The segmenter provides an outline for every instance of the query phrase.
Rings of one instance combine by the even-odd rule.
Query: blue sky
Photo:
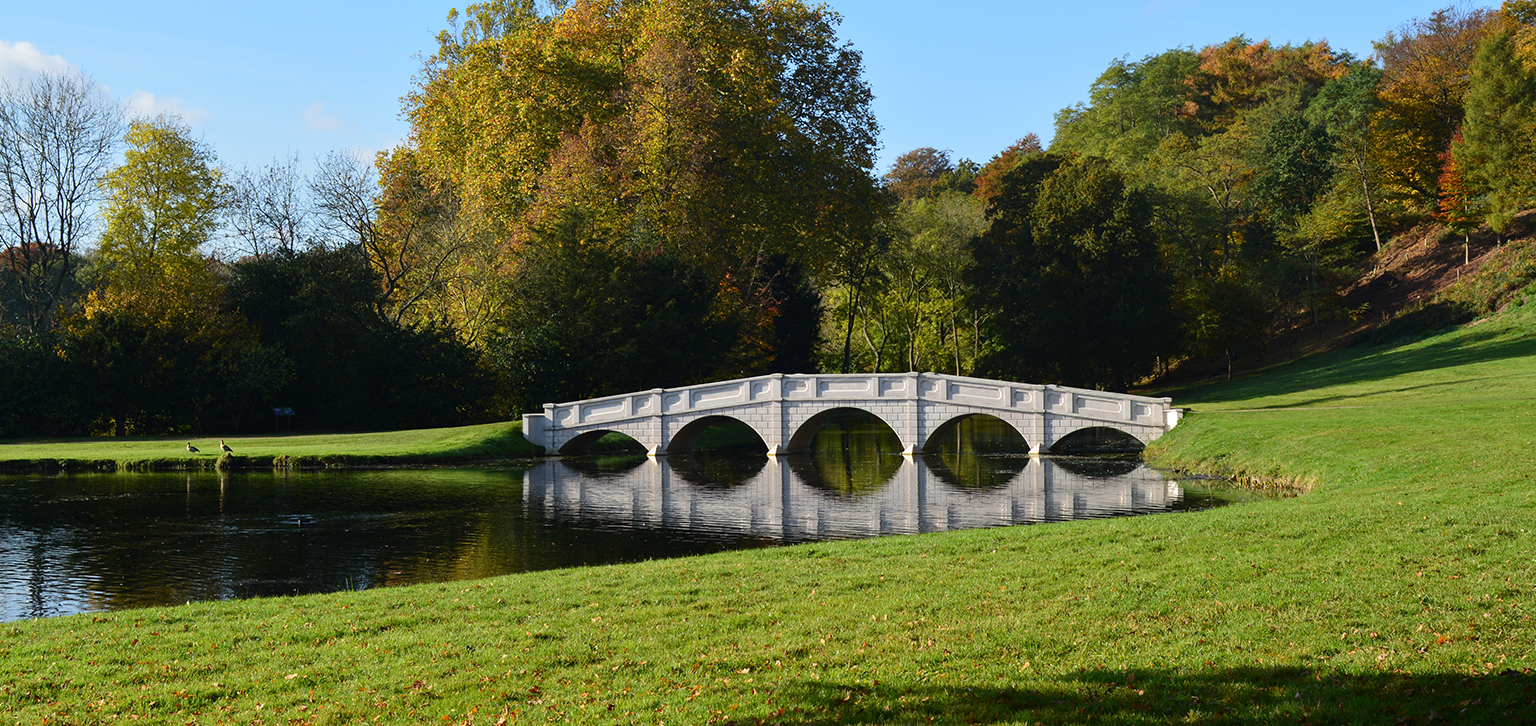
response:
[[[336,148],[368,154],[399,142],[406,134],[399,103],[452,5],[429,2],[265,2],[257,10],[246,4],[158,2],[57,2],[9,7],[0,21],[0,78],[19,79],[36,68],[71,65],[87,73],[140,113],[177,112],[215,148],[224,164],[237,168],[297,154],[306,161]],[[1056,111],[1086,98],[1088,86],[1115,57],[1136,59],[1174,47],[1207,45],[1241,34],[1284,44],[1321,40],[1364,57],[1388,30],[1447,5],[1451,0],[1292,0],[1283,3],[1200,0],[1114,0],[1106,2],[911,2],[907,0],[833,0],[827,4],[845,16],[840,35],[864,53],[866,76],[876,95],[875,110],[882,126],[881,168],[902,151],[929,145],[982,161],[1031,130],[1048,139]]]

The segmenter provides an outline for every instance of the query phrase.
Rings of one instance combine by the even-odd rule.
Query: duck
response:
[[[220,441],[220,447],[223,452],[228,453],[232,453],[232,449],[225,443],[222,438]]]
[[[190,453],[199,453],[200,449],[196,447],[189,441],[186,446],[187,451]]]

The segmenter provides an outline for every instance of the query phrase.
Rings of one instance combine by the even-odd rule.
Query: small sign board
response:
[[[294,412],[292,408],[282,407],[272,409],[274,416],[295,416]]]

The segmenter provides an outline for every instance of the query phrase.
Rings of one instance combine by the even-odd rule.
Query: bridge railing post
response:
[[[655,443],[648,448],[647,454],[652,457],[665,454],[669,443],[666,436],[665,413],[663,409],[665,395],[665,388],[653,388],[648,393],[650,399],[649,410],[653,412],[650,417],[651,441]]]
[[[784,373],[774,373],[768,375],[769,383],[768,397],[769,401],[767,407],[771,420],[765,428],[763,434],[772,439],[764,442],[767,446],[769,455],[776,456],[784,452],[786,441],[785,424],[787,404],[784,395]]]
[[[915,455],[921,451],[925,443],[922,439],[922,418],[921,396],[919,390],[923,373],[918,372],[908,372],[904,396],[908,402],[908,420],[907,431],[903,432],[902,438],[906,444],[903,451],[904,455]],[[875,383],[878,387],[878,376]]]

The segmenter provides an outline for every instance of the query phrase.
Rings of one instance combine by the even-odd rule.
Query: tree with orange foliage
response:
[[[1455,5],[1411,21],[1374,44],[1384,73],[1378,92],[1380,107],[1375,117],[1377,145],[1373,151],[1386,183],[1383,192],[1419,213],[1432,214],[1438,204],[1442,153],[1463,121],[1463,102],[1470,86],[1471,69],[1481,43],[1500,24],[1494,11]]]
[[[977,175],[975,181],[975,190],[971,193],[984,204],[989,203],[998,193],[1002,177],[1014,168],[1020,159],[1031,154],[1041,153],[1043,149],[1039,137],[1033,133],[1028,133],[988,161]]]
[[[1189,97],[1204,128],[1211,132],[1218,132],[1231,126],[1244,111],[1255,109],[1296,83],[1315,88],[1342,75],[1346,68],[1339,54],[1334,53],[1326,41],[1310,42],[1297,46],[1274,46],[1267,40],[1253,42],[1243,36],[1237,36],[1222,44],[1209,46],[1199,52],[1199,69],[1188,78]]]
[[[1463,144],[1463,135],[1459,130],[1453,137],[1451,144],[1441,155],[1442,173],[1439,181],[1440,201],[1434,218],[1453,232],[1464,235],[1464,265],[1470,261],[1469,244],[1469,234],[1481,224],[1483,213],[1481,202],[1467,184],[1461,166],[1455,158],[1454,149]]]

